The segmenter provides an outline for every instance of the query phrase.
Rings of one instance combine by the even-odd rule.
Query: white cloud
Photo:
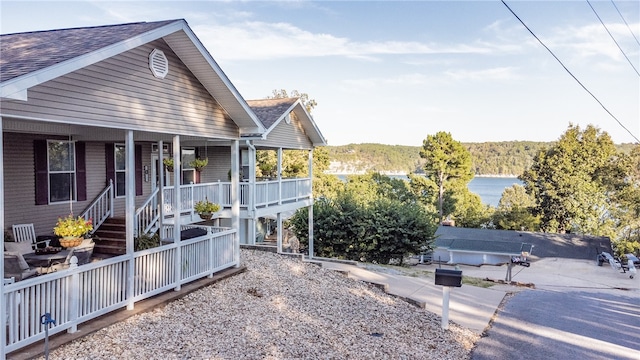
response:
[[[304,30],[288,23],[270,23],[255,21],[244,21],[238,23],[223,25],[218,24],[210,25],[198,25],[192,26],[207,48],[216,53],[216,58],[227,60],[253,60],[298,57],[341,56],[376,61],[376,56],[387,55],[412,54],[458,54],[473,53],[480,54],[493,52],[497,47],[483,44],[473,45],[449,45],[429,44],[412,41],[375,41],[359,42],[325,33],[315,33]]]
[[[520,78],[515,72],[515,67],[500,67],[498,68],[493,68],[474,71],[464,70],[453,70],[445,72],[446,75],[451,78],[458,81],[467,80],[475,81],[498,80],[512,80]]]

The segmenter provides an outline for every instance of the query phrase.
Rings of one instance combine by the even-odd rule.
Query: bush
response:
[[[134,251],[140,251],[160,246],[160,238],[157,232],[153,234],[144,234],[137,237],[134,241]]]
[[[402,265],[404,257],[431,249],[436,228],[433,215],[426,212],[423,207],[415,202],[379,197],[364,203],[348,193],[344,193],[333,199],[321,199],[314,204],[314,256],[329,257],[386,264],[392,260]],[[308,209],[301,209],[289,221],[303,247],[308,247]]]

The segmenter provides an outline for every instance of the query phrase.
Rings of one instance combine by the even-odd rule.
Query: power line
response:
[[[618,8],[613,0],[611,0],[611,2],[615,8],[632,35],[638,45],[640,45],[640,42],[633,31],[630,27],[629,25]]]
[[[615,39],[607,27],[594,8],[589,0],[586,0],[592,10],[607,32],[624,56],[632,67],[638,76],[640,76],[640,74],[626,54]]]
[[[546,46],[520,18],[506,3],[504,0],[500,0],[504,5],[520,22],[531,34],[559,63],[570,76],[602,107],[616,122],[638,142],[640,143],[640,139],[639,139],[628,129],[624,125],[620,120],[607,109],[597,97],[582,84],[554,53]]]

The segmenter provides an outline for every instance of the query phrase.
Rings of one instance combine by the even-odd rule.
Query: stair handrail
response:
[[[113,217],[113,207],[114,209],[113,200],[114,198],[113,181],[110,179],[108,184],[102,192],[96,196],[96,198],[83,210],[79,216],[84,218],[86,220],[92,220],[94,231],[105,222],[108,217]]]
[[[152,192],[136,211],[135,216],[135,221],[134,236],[136,237],[141,234],[147,234],[157,229],[159,226],[160,213],[158,204],[160,200],[158,196],[159,194],[159,188],[155,188]]]

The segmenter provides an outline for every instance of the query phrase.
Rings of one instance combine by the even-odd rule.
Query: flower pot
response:
[[[83,240],[82,238],[74,237],[64,237],[59,240],[61,246],[62,246],[66,248],[79,246],[82,242]]]
[[[202,220],[211,220],[213,216],[213,213],[200,213],[198,214]]]

